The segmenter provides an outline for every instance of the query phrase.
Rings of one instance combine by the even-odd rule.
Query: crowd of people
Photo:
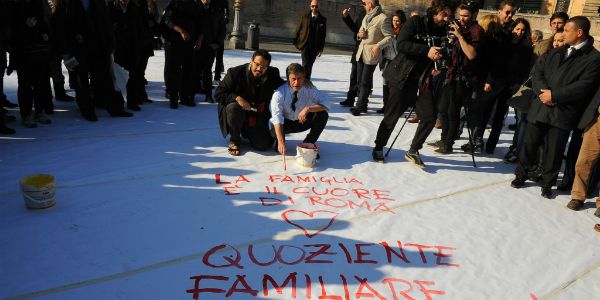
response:
[[[152,102],[147,95],[145,73],[149,58],[154,55],[154,50],[165,44],[165,65],[164,74],[167,97],[170,101],[170,108],[177,109],[179,104],[195,106],[194,94],[204,94],[206,102],[214,102],[212,95],[213,76],[212,69],[216,59],[215,80],[219,80],[224,69],[223,60],[224,43],[229,14],[229,4],[227,0],[171,0],[161,15],[158,10],[156,0],[0,0],[0,69],[3,83],[4,75],[16,71],[18,78],[18,104],[22,126],[33,129],[39,124],[51,124],[50,116],[54,113],[53,97],[55,101],[75,101],[83,118],[91,122],[97,121],[96,108],[105,108],[111,117],[132,117],[131,111],[141,111],[141,105]],[[0,134],[14,134],[15,130],[5,124],[16,118],[7,114],[6,108],[14,108],[18,105],[7,100],[2,85],[0,120]],[[69,85],[75,92],[74,97],[66,94],[61,62],[68,69]],[[119,80],[127,72],[126,82]],[[54,88],[54,97],[50,83],[51,78]]]
[[[584,16],[569,17],[565,12],[554,13],[549,20],[551,35],[545,39],[541,30],[533,30],[526,18],[514,18],[517,7],[512,0],[500,1],[497,13],[478,17],[480,3],[467,0],[456,7],[449,0],[434,0],[423,16],[414,11],[408,18],[401,9],[386,15],[378,0],[363,0],[363,9],[353,21],[348,7],[342,11],[342,18],[355,37],[350,84],[346,99],[338,104],[350,108],[351,115],[359,117],[366,112],[373,85],[374,72],[379,65],[384,80],[382,118],[376,134],[372,155],[374,161],[384,163],[383,152],[400,118],[408,111],[415,113],[418,125],[409,148],[405,152],[405,159],[420,167],[426,166],[419,152],[438,123],[442,130],[439,139],[429,144],[439,156],[454,153],[454,143],[467,131],[468,142],[458,148],[474,157],[477,152],[495,153],[509,108],[513,107],[516,118],[512,143],[503,160],[516,164],[513,188],[523,187],[528,179],[539,183],[542,197],[553,198],[552,187],[571,192],[572,200],[566,207],[579,211],[592,188],[595,164],[600,156],[600,89],[600,53],[594,47],[590,21]],[[216,57],[215,80],[224,71],[222,57],[229,5],[225,0],[171,0],[159,21],[155,0],[23,0],[2,0],[2,52],[10,51],[9,73],[15,69],[18,74],[18,99],[22,123],[26,128],[50,122],[47,115],[53,112],[50,77],[53,81],[56,101],[76,101],[83,118],[96,122],[95,107],[105,107],[112,117],[129,117],[122,94],[110,75],[115,63],[130,72],[126,86],[128,110],[140,111],[140,105],[151,101],[146,94],[144,72],[158,35],[164,40],[166,97],[174,110],[179,104],[195,106],[194,94],[204,94],[207,102],[218,102],[219,121],[223,137],[229,136],[228,153],[234,156],[241,155],[240,147],[246,139],[251,147],[260,151],[273,149],[286,155],[285,134],[308,131],[303,143],[315,145],[326,126],[331,105],[310,80],[313,66],[325,46],[327,19],[319,12],[319,0],[311,0],[307,13],[301,16],[293,42],[302,54],[302,64],[292,63],[285,69],[285,81],[277,68],[271,66],[271,55],[265,50],[255,50],[249,63],[230,68],[212,96],[212,68]],[[69,69],[69,83],[75,91],[74,99],[65,93],[60,61]],[[4,109],[1,114],[1,133],[15,133],[4,124],[8,117]],[[557,186],[562,160],[566,161],[562,180]],[[15,107],[4,96],[2,106]],[[491,131],[484,143],[484,134],[489,126]],[[600,217],[600,207],[595,214]]]

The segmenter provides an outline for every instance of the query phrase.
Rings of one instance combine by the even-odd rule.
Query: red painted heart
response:
[[[335,219],[339,214],[339,213],[323,210],[319,210],[311,212],[308,212],[296,210],[285,210],[281,215],[282,219],[288,223],[302,230],[307,237],[311,238],[317,235],[328,228],[332,225]],[[320,229],[313,229],[309,228],[308,230],[302,226],[294,222],[294,220],[290,220],[290,218],[294,219],[292,215],[298,215],[298,213],[311,219],[315,219],[315,214],[320,214],[322,219],[329,219],[326,225],[320,227]],[[310,230],[315,232],[311,233],[307,231]],[[321,215],[327,215],[324,217]],[[295,221],[298,221],[297,217]]]

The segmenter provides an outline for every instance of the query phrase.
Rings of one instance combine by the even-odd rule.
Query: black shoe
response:
[[[132,113],[122,110],[120,111],[109,113],[111,117],[133,117],[134,115]]]
[[[366,113],[367,111],[367,109],[366,108],[362,108],[354,107],[350,109],[350,111],[353,116],[358,116],[362,113]]]
[[[383,150],[379,150],[373,149],[372,153],[372,157],[375,162],[384,163],[385,157],[384,159]]]
[[[196,102],[192,99],[190,100],[180,101],[180,104],[185,105],[190,107],[194,107],[196,106]]]
[[[175,101],[171,100],[170,103],[170,108],[173,109],[178,109],[178,102],[176,99]]]
[[[0,104],[4,107],[10,108],[14,108],[18,107],[18,105],[7,100],[8,99],[3,99]]]
[[[33,114],[30,114],[22,120],[22,125],[27,128],[35,128],[37,127],[37,123],[34,121]]]
[[[523,187],[527,178],[522,176],[517,175],[513,181],[511,183],[511,187],[515,188],[519,188]]]
[[[434,152],[438,153],[439,154],[449,154],[453,153],[453,150],[451,146],[448,147],[444,145],[444,146],[441,147],[434,150]]]
[[[139,105],[135,104],[128,104],[127,107],[127,109],[134,111],[141,111],[141,107]]]
[[[348,100],[343,101],[339,103],[341,106],[348,107],[353,107],[354,105],[354,101],[350,100],[346,99]]]
[[[7,135],[11,134],[15,134],[16,132],[15,130],[6,126],[5,124],[1,123],[0,124],[0,134]]]
[[[55,99],[58,101],[65,102],[71,102],[75,101],[75,98],[64,93],[65,94],[59,94],[55,95]]]
[[[36,123],[45,124],[51,124],[51,121],[44,113],[40,112],[36,112],[34,115],[34,120]]]
[[[54,108],[50,108],[50,107],[49,108],[45,108],[44,107],[43,112],[48,115],[53,115],[54,113]]]
[[[375,112],[379,114],[384,114],[385,112],[384,108],[380,109]]]
[[[471,151],[471,145],[472,144],[468,143],[461,145],[461,148],[464,152],[469,153],[473,152],[474,153],[479,153],[483,151],[483,145],[484,144],[475,142],[474,144],[473,142],[473,151]]]
[[[438,140],[438,141],[426,143],[427,146],[435,148],[439,148],[444,146],[444,144],[443,140]]]
[[[153,103],[153,100],[147,99],[149,98],[145,98],[141,100],[141,103]]]
[[[582,209],[584,205],[584,201],[583,200],[579,200],[573,199],[565,206],[568,208],[575,211],[578,211]]]
[[[552,192],[551,187],[542,187],[541,190],[541,196],[545,198],[550,199],[553,197],[553,193]]]
[[[95,113],[93,112],[89,113],[82,113],[82,115],[87,121],[94,122],[98,121],[98,119]]]
[[[508,125],[508,129],[513,131],[516,130],[517,124],[518,123],[513,123],[515,124],[510,124]]]
[[[421,159],[419,154],[418,151],[413,153],[409,151],[408,150],[405,154],[405,159],[410,162],[414,163],[416,165],[421,168],[424,168],[425,166],[425,165]]]

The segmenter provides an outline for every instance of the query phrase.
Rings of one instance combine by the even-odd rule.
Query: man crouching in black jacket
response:
[[[219,104],[218,109],[220,128],[224,137],[231,135],[230,142],[228,148],[229,154],[237,157],[240,153],[239,145],[243,136],[249,140],[252,147],[261,151],[267,150],[272,146],[274,141],[271,135],[268,124],[271,117],[269,110],[269,103],[275,89],[284,83],[277,68],[269,66],[271,61],[271,56],[266,50],[257,50],[252,56],[250,63],[241,65],[230,69],[216,90],[216,98]]]
[[[383,76],[389,83],[390,89],[389,102],[378,130],[372,155],[374,160],[380,162],[384,162],[383,148],[387,143],[392,132],[398,120],[407,108],[415,103],[420,79],[425,71],[432,62],[442,58],[441,48],[428,45],[421,37],[428,36],[445,37],[445,27],[452,13],[450,2],[446,0],[434,0],[428,9],[426,16],[415,16],[409,19],[402,28],[398,36],[397,55],[384,71]]]

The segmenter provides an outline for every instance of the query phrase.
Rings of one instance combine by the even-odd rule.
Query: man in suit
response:
[[[95,106],[104,106],[112,117],[130,117],[134,114],[124,111],[123,97],[117,97],[111,77],[111,56],[115,48],[115,39],[108,6],[104,0],[92,0],[86,1],[68,0],[60,9],[61,16],[56,18],[64,23],[64,39],[66,47],[64,53],[65,65],[75,73],[77,84],[75,88],[76,94],[76,101],[84,118],[92,122],[98,121],[95,112]]]
[[[240,155],[240,146],[242,136],[246,137],[253,148],[261,151],[268,150],[273,144],[273,139],[270,132],[268,123],[270,118],[269,105],[274,90],[284,83],[277,68],[269,66],[271,61],[271,56],[266,50],[257,50],[252,56],[251,62],[229,69],[226,75],[216,90],[216,98],[219,104],[218,108],[220,127],[224,138],[230,133],[229,153],[234,156]]]
[[[590,23],[586,17],[577,16],[568,20],[564,29],[565,41],[566,45],[550,52],[545,60],[536,66],[533,78],[533,89],[538,95],[537,99],[532,102],[528,117],[528,126],[525,134],[524,145],[519,155],[519,162],[515,171],[516,177],[510,185],[515,188],[523,187],[529,173],[537,167],[538,147],[547,140],[547,152],[543,164],[540,181],[542,197],[552,198],[551,186],[555,184],[561,166],[564,150],[569,136],[569,132],[576,127],[581,116],[600,80],[600,53],[593,48],[594,39],[589,35]]]
[[[365,11],[360,9],[358,15],[354,21],[350,15],[350,8],[345,8],[342,12],[343,20],[347,27],[352,31],[354,35],[355,45],[350,61],[352,65],[351,69],[350,78],[350,85],[347,94],[346,99],[339,104],[346,107],[353,107],[357,95],[359,90],[357,83],[358,82],[357,75],[357,65],[356,56],[359,46],[361,42],[357,35],[365,15],[366,15]]]
[[[391,42],[393,33],[391,22],[383,12],[378,0],[364,0],[366,13],[357,36],[361,41],[356,55],[359,92],[356,106],[350,109],[351,113],[355,116],[366,113],[367,109],[369,92],[372,86],[373,73],[382,58],[381,51]]]
[[[302,65],[306,71],[306,78],[310,80],[313,65],[317,57],[320,57],[323,51],[326,35],[326,18],[322,16],[319,10],[319,0],[312,0],[310,3],[310,12],[301,16],[300,22],[296,30],[294,41],[294,43],[297,49],[301,50],[302,60]]]

